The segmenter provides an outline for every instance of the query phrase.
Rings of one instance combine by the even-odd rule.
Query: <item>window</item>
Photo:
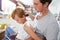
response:
[[[1,3],[2,5],[2,0],[0,0],[0,11],[2,11],[2,6]]]

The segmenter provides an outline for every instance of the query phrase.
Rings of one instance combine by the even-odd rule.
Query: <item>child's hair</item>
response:
[[[12,16],[13,20],[15,18],[15,14],[16,15],[21,18],[24,16],[22,15],[26,15],[25,14],[24,10],[20,8],[16,8],[13,12],[11,16]]]

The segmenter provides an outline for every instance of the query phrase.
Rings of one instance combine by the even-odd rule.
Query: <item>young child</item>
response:
[[[14,26],[7,27],[5,31],[5,34],[7,36],[8,39],[5,38],[5,40],[8,40],[10,38],[11,40],[34,40],[35,39],[35,40],[38,40],[38,39],[40,40],[38,36],[34,32],[31,31],[35,31],[34,27],[33,26],[31,26],[31,21],[28,21],[26,20],[26,16],[24,10],[20,8],[16,8],[13,12],[12,14],[12,19],[14,19],[15,20],[15,24],[11,24],[14,25]],[[26,26],[28,26],[28,29],[30,29],[30,30],[28,30],[30,33],[27,32],[26,29],[27,27]],[[16,39],[12,39],[10,37],[12,37]],[[17,22],[17,25],[16,25]],[[15,38],[16,35],[16,38]],[[33,23],[32,24],[33,25]],[[15,27],[14,27],[15,26]]]
[[[30,26],[29,21],[26,20],[26,18],[24,10],[21,9],[21,8],[17,8],[13,11],[12,16],[12,18],[17,22],[18,22],[17,28],[18,27],[17,31],[18,29],[16,39],[19,40],[31,40],[33,39],[29,36],[31,35],[27,35],[29,34],[25,32],[24,28],[24,24],[27,24],[29,27],[29,24]],[[20,25],[20,26],[19,27],[19,25]]]

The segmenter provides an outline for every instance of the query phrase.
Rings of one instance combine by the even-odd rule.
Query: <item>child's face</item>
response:
[[[26,19],[26,17],[24,16],[21,18],[16,15],[15,14],[15,18],[14,19],[19,23],[25,23]]]

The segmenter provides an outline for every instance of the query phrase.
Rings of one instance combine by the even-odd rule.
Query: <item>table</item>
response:
[[[4,30],[0,30],[0,40],[2,40],[4,37]]]

